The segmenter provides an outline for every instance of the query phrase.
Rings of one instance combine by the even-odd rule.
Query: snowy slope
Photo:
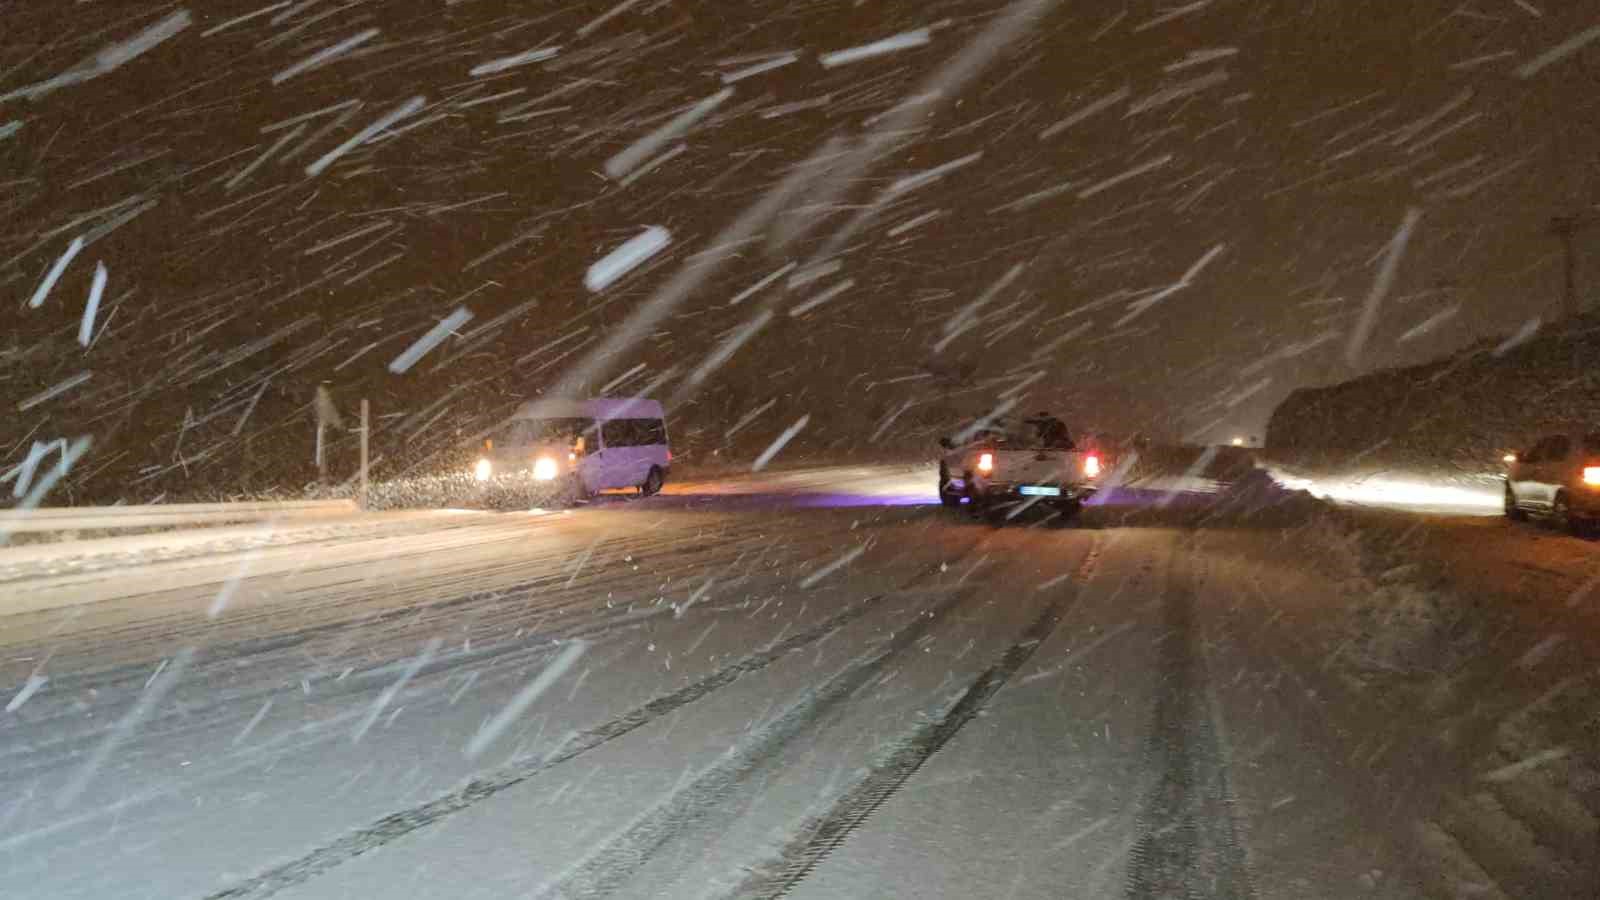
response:
[[[1267,430],[1267,450],[1274,458],[1366,470],[1389,468],[1479,476],[1502,473],[1499,460],[1506,452],[1523,448],[1539,435],[1576,424],[1600,428],[1600,316],[1589,315],[1550,325],[1541,331],[1481,342],[1445,359],[1417,367],[1384,370],[1333,386],[1295,391],[1275,410]]]

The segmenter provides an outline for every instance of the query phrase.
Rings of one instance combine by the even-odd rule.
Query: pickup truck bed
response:
[[[1097,491],[1103,462],[1094,452],[1045,448],[1004,448],[979,445],[950,451],[941,460],[939,485],[941,502],[952,507],[965,503],[974,514],[994,513],[1022,506],[1045,505],[1068,515],[1076,513],[1083,502]]]

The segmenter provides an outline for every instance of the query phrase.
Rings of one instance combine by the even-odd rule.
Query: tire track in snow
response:
[[[997,662],[983,671],[944,715],[919,727],[887,754],[833,804],[827,813],[804,824],[774,863],[765,867],[773,872],[750,880],[733,893],[739,898],[778,898],[786,895],[838,847],[965,726],[975,718],[993,696],[998,693],[1044,643],[1078,598],[1077,590],[1060,594],[1001,656]],[[1100,559],[1101,543],[1096,540],[1073,577],[1078,585],[1088,582]]]
[[[1234,799],[1206,685],[1203,662],[1197,649],[1198,632],[1194,620],[1194,594],[1187,569],[1182,569],[1177,547],[1169,558],[1162,608],[1163,622],[1167,630],[1160,649],[1161,672],[1153,726],[1146,744],[1146,767],[1158,774],[1141,805],[1128,867],[1126,895],[1131,900],[1190,897],[1252,900],[1255,895],[1234,812]]]
[[[888,594],[876,594],[815,626],[744,658],[678,690],[656,698],[605,723],[580,733],[552,756],[511,764],[468,782],[465,786],[435,799],[389,815],[296,858],[222,890],[206,895],[205,900],[260,900],[307,881],[354,858],[435,823],[629,733],[698,700],[748,674],[758,672],[790,654],[821,641],[875,608]],[[904,592],[939,571],[939,565],[927,567],[895,590]],[[950,561],[960,560],[982,545],[981,539]]]
[[[686,786],[676,790],[621,833],[561,877],[532,896],[540,898],[605,896],[626,885],[665,845],[728,817],[730,803],[762,770],[784,762],[782,752],[786,745],[855,695],[881,673],[886,662],[918,644],[945,616],[974,594],[972,588],[950,592],[885,643],[858,658],[790,706],[785,711],[728,752]]]

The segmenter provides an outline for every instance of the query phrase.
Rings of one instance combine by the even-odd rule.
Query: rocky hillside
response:
[[[1543,433],[1565,427],[1600,426],[1600,314],[1587,314],[1532,332],[1483,341],[1449,357],[1422,366],[1383,370],[1333,386],[1293,391],[1273,413],[1267,431],[1267,454],[1280,458],[1370,469],[1446,470],[1470,477],[1499,473],[1501,456]]]

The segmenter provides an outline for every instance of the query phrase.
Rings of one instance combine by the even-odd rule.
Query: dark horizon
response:
[[[973,387],[953,411],[975,416],[996,404],[1002,377],[1038,377],[1036,400],[1070,399],[1099,427],[1138,431],[1162,420],[1260,435],[1270,410],[1292,389],[1426,359],[1560,315],[1561,243],[1547,232],[1550,217],[1594,210],[1600,67],[1584,13],[1510,2],[1484,12],[1435,3],[1365,12],[1267,3],[1134,4],[1102,15],[1055,3],[952,2],[891,9],[830,2],[773,12],[696,3],[616,4],[608,0],[500,16],[470,4],[152,6],[138,11],[15,8],[0,53],[0,157],[6,164],[0,279],[15,299],[7,315],[8,459],[18,460],[31,440],[95,436],[83,468],[143,498],[214,470],[222,483],[248,470],[244,453],[309,460],[310,400],[325,381],[350,413],[361,396],[414,436],[380,435],[394,453],[426,447],[587,365],[592,390],[633,371],[618,387],[680,399],[675,415],[710,436],[775,398],[750,434],[772,437],[804,414],[813,418],[798,443],[861,444],[886,416],[911,401],[905,424],[940,416],[923,390],[930,361],[971,366]],[[746,211],[818,156],[797,192],[634,341],[626,325]],[[1021,10],[1041,13],[949,96],[921,98],[990,27]],[[651,226],[670,232],[668,246],[598,293],[584,284],[588,267]],[[408,347],[462,307],[472,317],[402,374],[388,367]],[[698,385],[683,381],[744,328],[759,332]],[[1595,233],[1578,235],[1580,297],[1593,297]],[[87,349],[77,342],[98,262],[107,274]],[[92,239],[34,308],[29,304],[77,236]],[[1409,210],[1418,211],[1386,289],[1374,287]],[[806,262],[743,301],[728,303],[787,264]],[[1353,347],[1362,309],[1378,294],[1366,338]],[[874,149],[887,123],[911,131]],[[653,144],[646,137],[678,116],[681,126]],[[884,40],[882,52],[828,56]]]

